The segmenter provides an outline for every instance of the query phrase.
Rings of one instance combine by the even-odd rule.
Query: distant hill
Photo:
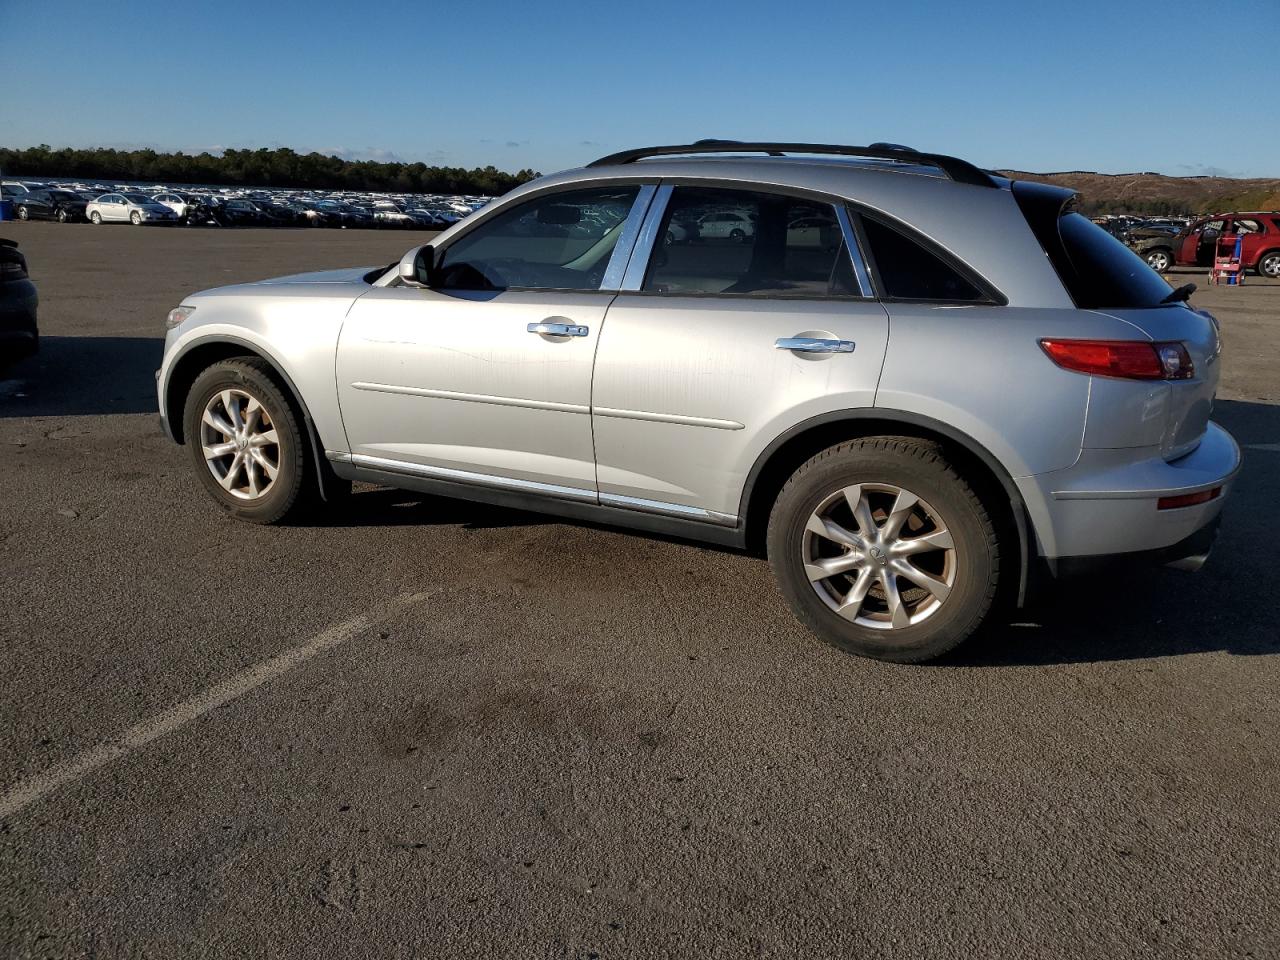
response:
[[[1088,214],[1111,213],[1135,213],[1153,215],[1197,214],[1251,209],[1280,210],[1280,179],[1238,179],[1205,176],[1173,177],[1155,173],[1104,174],[1084,171],[1033,173],[1018,171],[998,171],[1003,175],[1015,179],[1043,182],[1075,189],[1081,194],[1081,210]]]

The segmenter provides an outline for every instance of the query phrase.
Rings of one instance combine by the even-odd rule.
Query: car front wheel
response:
[[[822,451],[800,466],[781,490],[770,517],[767,541],[769,560],[782,591],[800,620],[822,639],[849,653],[904,664],[932,659],[955,647],[981,625],[996,595],[999,573],[999,550],[995,527],[981,501],[934,444],[912,438],[874,437],[845,442]]]
[[[140,225],[142,221],[141,214],[135,211],[130,216],[130,220],[133,225]]]
[[[239,519],[262,524],[280,523],[301,508],[309,469],[304,434],[291,403],[272,377],[269,365],[257,358],[247,357],[218,362],[203,371],[196,379],[188,395],[184,412],[184,435],[201,481],[219,506]]]
[[[27,206],[19,206],[16,211],[18,219],[23,221],[27,221],[30,215]]]
[[[1275,279],[1280,279],[1280,251],[1274,251],[1266,254],[1260,258],[1257,268],[1258,275]]]
[[[1156,249],[1148,252],[1145,257],[1147,264],[1158,273],[1166,273],[1173,265],[1173,259],[1172,255],[1169,251],[1162,249]]]
[[[66,223],[68,219],[68,215],[66,209],[59,209],[56,215],[56,218],[59,223]]]
[[[102,222],[102,217],[98,211],[93,211],[90,215],[90,222],[95,225],[100,225]]]

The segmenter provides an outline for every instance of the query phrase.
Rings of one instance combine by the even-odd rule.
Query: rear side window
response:
[[[930,301],[963,302],[983,301],[990,299],[971,281],[937,255],[893,228],[869,217],[863,216],[862,226],[873,265],[878,275],[881,296],[888,299]]]
[[[843,234],[832,206],[819,201],[752,191],[677,187],[671,195],[642,289],[647,292],[675,295],[733,295],[763,297],[859,296]]]

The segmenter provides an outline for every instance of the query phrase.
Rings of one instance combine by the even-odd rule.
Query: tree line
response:
[[[164,182],[178,184],[271,187],[363,191],[499,195],[539,175],[528,168],[511,174],[491,166],[472,168],[428,166],[422,163],[354,161],[316,153],[300,154],[289,148],[246,150],[227,149],[220,155],[209,153],[159,152],[149,149],[123,151],[109,148],[55,148],[45,144],[25,149],[0,147],[0,172],[7,176],[62,178],[85,180]]]

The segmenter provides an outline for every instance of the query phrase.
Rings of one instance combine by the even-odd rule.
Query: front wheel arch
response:
[[[164,414],[172,439],[179,444],[185,444],[183,414],[187,396],[200,373],[215,363],[238,357],[256,358],[268,364],[272,376],[294,406],[296,414],[301,418],[309,438],[309,446],[322,499],[329,501],[341,485],[323,453],[323,445],[308,407],[296,385],[276,359],[258,345],[239,338],[222,336],[214,339],[198,341],[186,347],[173,363],[168,376],[164,396]]]
[[[764,537],[773,503],[790,475],[813,455],[844,440],[885,435],[908,437],[937,443],[954,463],[963,469],[984,504],[1005,534],[1016,537],[1018,550],[1004,553],[1008,561],[1018,563],[1017,571],[1009,570],[1003,582],[1017,585],[1016,604],[1021,607],[1026,602],[1034,555],[1028,512],[1019,489],[1000,461],[972,437],[932,418],[908,412],[869,408],[830,412],[805,420],[779,436],[761,453],[750,470],[741,497],[739,514],[745,527],[746,545],[754,552],[763,553]]]

